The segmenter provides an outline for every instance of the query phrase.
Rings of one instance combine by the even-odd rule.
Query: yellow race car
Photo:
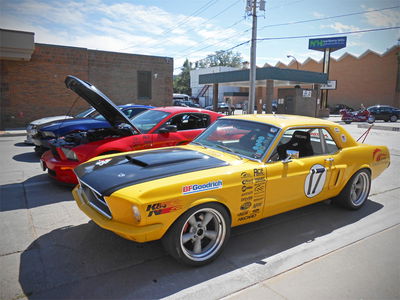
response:
[[[166,250],[179,261],[194,266],[203,265],[215,259],[227,243],[230,233],[230,228],[331,198],[338,204],[353,210],[358,209],[366,202],[370,189],[371,181],[385,170],[390,164],[390,155],[387,147],[358,144],[343,127],[335,123],[319,119],[292,115],[240,115],[221,118],[189,145],[140,151],[97,157],[79,166],[74,170],[80,183],[73,191],[74,198],[82,211],[100,226],[130,240],[144,242],[161,239]]]

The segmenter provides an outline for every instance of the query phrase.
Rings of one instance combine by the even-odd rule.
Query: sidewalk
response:
[[[333,299],[400,299],[400,226],[397,225],[340,249],[318,258],[312,261],[228,296],[222,299]]]
[[[26,130],[24,129],[19,128],[17,129],[12,129],[0,130],[0,137],[11,137],[22,136],[26,136],[27,134]]]

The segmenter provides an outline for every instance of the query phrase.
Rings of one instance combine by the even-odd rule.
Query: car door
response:
[[[210,123],[210,117],[208,114],[196,113],[184,113],[175,115],[168,119],[160,128],[157,132],[152,135],[154,147],[161,147],[187,144],[200,134]],[[169,125],[175,125],[177,129],[176,133],[172,131],[166,133],[160,132],[160,129],[167,127]]]
[[[337,192],[338,172],[337,161],[340,151],[328,130],[324,128],[293,128],[286,131],[283,135],[266,166],[267,181],[266,188],[266,197],[264,209],[264,217],[273,215],[323,200],[333,196]],[[298,131],[308,133],[312,151],[306,152],[300,150],[301,157],[283,161],[282,158],[277,159],[279,149],[289,144],[294,135]],[[286,151],[299,151],[288,149]]]

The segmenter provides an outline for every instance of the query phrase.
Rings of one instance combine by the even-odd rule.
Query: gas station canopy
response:
[[[323,84],[327,83],[328,75],[323,73],[289,69],[285,69],[273,67],[256,68],[256,86],[261,86],[265,87],[266,80],[274,80],[274,86],[290,86],[298,84]],[[199,84],[211,85],[212,84],[217,84],[229,86],[248,87],[249,85],[249,69],[245,69],[241,70],[216,73],[204,74],[199,76]]]

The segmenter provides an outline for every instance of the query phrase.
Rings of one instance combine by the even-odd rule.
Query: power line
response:
[[[370,10],[364,11],[351,13],[333,16],[325,17],[318,18],[291,22],[266,25],[260,28],[260,30],[267,28],[274,27],[289,25],[299,24],[303,23],[314,22],[324,20],[332,19],[336,18],[352,16],[357,15],[386,10],[392,9],[399,8],[400,6],[392,6],[394,7],[390,7],[379,9]]]
[[[378,28],[361,30],[344,32],[338,33],[329,33],[310,35],[289,36],[283,37],[278,37],[258,38],[257,41],[277,40],[292,39],[309,38],[327,36],[332,36],[347,35],[365,33],[371,32],[375,32],[389,30],[400,29],[400,26],[393,26],[395,27],[390,27]],[[228,52],[243,45],[247,44],[251,42],[251,39],[246,41],[238,44],[225,50],[221,50],[218,52]],[[214,55],[210,55],[205,58],[195,61],[199,62],[205,59],[210,56],[216,56]],[[179,69],[182,67],[177,67],[173,70]]]
[[[164,35],[173,31],[189,21],[191,18],[200,14],[219,1],[220,0],[210,0],[204,5],[198,9],[196,10],[190,15],[185,18],[177,24],[171,28],[167,29],[160,33],[160,35]],[[118,50],[121,51],[126,50],[134,46],[134,44],[130,45],[131,46]],[[156,42],[161,42],[159,41],[158,41]]]
[[[234,6],[238,3],[242,1],[243,0],[238,0],[235,2],[221,11],[212,17],[206,20],[198,25],[199,27],[202,25],[207,23],[211,20],[215,18],[228,10]],[[240,19],[240,20],[234,23],[228,27],[227,28],[223,28],[226,30],[230,28],[243,21],[243,19]],[[197,46],[192,46],[177,52],[179,53],[184,52]],[[186,31],[186,33],[194,31],[194,29]],[[166,41],[170,39],[171,38],[166,38],[161,41]],[[206,39],[204,40],[200,41],[202,42],[208,40]]]
[[[318,21],[331,19],[356,15],[364,14],[374,12],[399,8],[400,6],[392,6],[394,7],[389,7],[378,9],[363,11],[346,14],[311,19],[292,22],[273,24],[264,26],[259,29],[264,29],[270,27],[276,27],[281,26],[298,24]],[[181,58],[206,49],[219,44],[225,41],[250,31],[252,29],[250,28],[238,33],[239,34],[236,33],[233,35],[223,39],[217,42],[201,48],[197,50],[191,52],[185,55],[180,56],[177,58]],[[234,23],[234,24],[227,28],[227,29],[243,21],[243,18],[239,21]],[[180,53],[193,48],[196,46],[192,46],[177,53]],[[294,1],[293,3],[301,2],[303,0],[297,0],[299,1]],[[202,40],[205,41],[207,40]]]
[[[281,37],[261,38],[257,39],[258,41],[273,40],[294,39],[305,38],[309,38],[325,36],[332,36],[343,35],[358,34],[363,33],[380,31],[398,29],[400,28],[400,26],[393,26],[395,27],[391,27],[379,28],[362,30],[352,31],[337,33],[333,33],[319,34],[311,35],[291,36]]]

